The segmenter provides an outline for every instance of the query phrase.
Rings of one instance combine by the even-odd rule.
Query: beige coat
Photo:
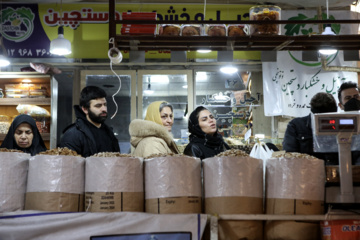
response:
[[[179,151],[172,137],[169,133],[166,128],[154,122],[145,120],[135,119],[130,124],[129,128],[129,132],[131,137],[130,142],[135,149],[132,154],[138,157],[148,157],[149,155],[163,153],[163,154],[174,153],[178,155]]]

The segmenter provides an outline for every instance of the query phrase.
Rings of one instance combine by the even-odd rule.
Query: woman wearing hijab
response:
[[[34,119],[28,115],[21,114],[14,119],[4,140],[2,144],[1,143],[1,148],[20,150],[26,153],[30,153],[32,156],[38,154],[39,152],[46,151],[47,149],[39,132],[37,128],[36,123]]]
[[[174,141],[171,133],[171,129],[173,124],[173,107],[169,103],[162,101],[157,101],[152,103],[151,103],[147,109],[145,120],[136,119],[131,122],[129,127],[129,131],[131,138],[130,143],[136,149],[133,151],[133,155],[139,157],[147,157],[153,154],[166,154],[173,153],[177,154],[179,151]]]
[[[185,147],[184,154],[187,155],[197,157],[201,159],[212,157],[230,148],[224,141],[222,137],[218,132],[215,118],[209,110],[202,106],[199,106],[191,113],[189,118],[188,125],[189,132],[190,134],[189,139],[190,143]]]

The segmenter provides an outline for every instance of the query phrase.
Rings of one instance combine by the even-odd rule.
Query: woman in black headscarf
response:
[[[201,159],[212,157],[230,148],[224,141],[222,137],[218,132],[215,118],[209,110],[202,106],[199,106],[191,113],[189,118],[188,125],[188,129],[191,134],[189,137],[190,143],[185,147],[184,154],[187,155],[197,157]]]
[[[14,119],[4,140],[2,144],[1,143],[1,148],[13,149],[20,150],[26,153],[30,153],[33,156],[40,152],[47,150],[43,140],[37,128],[36,123],[34,119],[28,115],[21,114]]]

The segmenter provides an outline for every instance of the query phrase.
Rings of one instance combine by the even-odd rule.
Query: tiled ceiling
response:
[[[253,5],[274,4],[280,7],[285,9],[312,8],[316,8],[320,6],[325,7],[326,5],[326,0],[278,0],[270,1],[248,0],[187,0],[181,0],[176,2],[179,4],[183,3],[190,4],[188,3],[200,4],[205,2],[208,4],[246,4]],[[328,0],[330,9],[337,8],[348,8],[353,2],[357,2],[359,0]],[[121,1],[117,0],[116,2],[117,4],[136,3],[173,3],[172,1],[166,0],[127,0]],[[62,4],[75,3],[108,3],[110,0],[62,0]],[[31,3],[60,3],[60,0],[35,0]],[[23,0],[7,0],[1,2],[5,3],[30,3]]]

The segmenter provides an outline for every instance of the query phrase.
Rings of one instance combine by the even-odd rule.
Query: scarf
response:
[[[14,119],[2,144],[1,143],[1,148],[14,149],[23,151],[27,153],[29,153],[33,156],[40,152],[45,151],[47,150],[42,138],[37,128],[35,120],[30,116],[29,115],[21,114]],[[31,126],[33,133],[33,138],[32,143],[30,147],[25,149],[19,147],[16,143],[14,135],[17,128],[21,123],[27,123]]]

